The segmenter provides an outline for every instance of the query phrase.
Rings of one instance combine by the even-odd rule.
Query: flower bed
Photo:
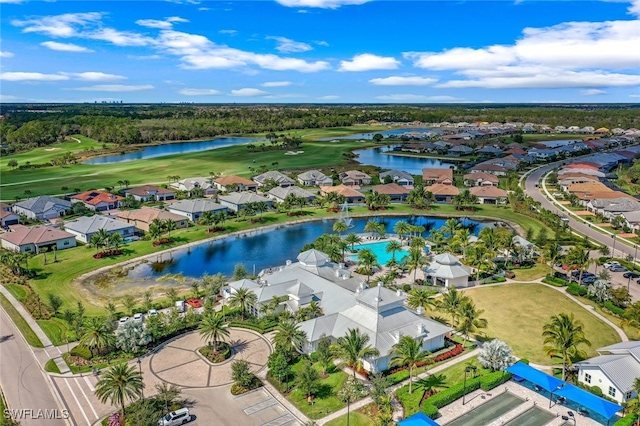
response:
[[[161,245],[168,244],[173,242],[173,240],[169,238],[162,238],[153,242],[153,246],[156,247]]]
[[[452,348],[433,357],[429,357],[424,361],[416,363],[416,367],[420,367],[444,361],[454,357],[460,354],[464,351],[464,346],[457,342],[451,342],[455,345]],[[404,374],[396,374],[404,371],[408,371],[408,367],[402,366],[384,371],[383,374],[386,376],[394,375],[393,379],[400,377],[404,377]],[[406,377],[408,379],[408,372]]]
[[[209,362],[214,363],[219,363],[224,361],[230,358],[232,353],[231,348],[229,344],[225,342],[217,342],[217,349],[218,350],[214,351],[212,346],[208,345],[203,347],[198,350],[200,354],[204,356]]]
[[[106,258],[104,257],[118,256],[123,254],[123,250],[119,249],[109,249],[111,250],[107,250],[99,252],[92,256],[96,259]]]

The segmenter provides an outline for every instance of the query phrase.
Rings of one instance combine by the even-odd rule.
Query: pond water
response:
[[[453,164],[444,162],[439,159],[433,158],[423,158],[408,156],[385,154],[385,152],[391,150],[395,145],[370,148],[353,151],[359,156],[355,160],[364,165],[375,166],[386,169],[402,170],[414,175],[422,175],[422,168],[448,168],[453,166]]]
[[[116,154],[103,156],[90,159],[83,161],[83,164],[95,165],[111,164],[160,157],[176,154],[180,154],[210,150],[240,144],[268,142],[263,138],[241,137],[225,137],[204,141],[180,142],[157,145],[146,147],[139,151],[123,154]]]
[[[434,128],[400,128],[396,129],[374,132],[353,134],[344,136],[337,136],[325,138],[317,139],[323,141],[341,139],[355,140],[362,139],[368,140],[372,139],[375,134],[379,133],[385,137],[398,137],[405,133],[424,133],[428,132],[440,134],[442,133],[442,130]]]
[[[189,248],[178,249],[169,254],[161,255],[139,264],[128,271],[128,278],[133,280],[159,277],[166,274],[181,274],[187,277],[200,277],[205,273],[214,274],[219,272],[226,275],[232,275],[234,267],[237,263],[242,263],[250,273],[257,273],[264,268],[282,265],[289,259],[294,261],[302,248],[324,233],[331,233],[336,219],[323,220],[292,225],[285,225],[267,230],[250,231],[246,234],[209,242],[205,242]],[[388,233],[392,233],[395,223],[401,219],[415,225],[423,225],[427,230],[440,228],[448,218],[437,218],[425,216],[408,216],[404,217],[381,217],[375,219],[385,224]],[[493,226],[494,222],[478,222],[464,217],[460,222],[465,226],[469,226],[473,234],[477,235],[485,226]],[[353,227],[346,232],[362,233],[368,218],[352,218]]]

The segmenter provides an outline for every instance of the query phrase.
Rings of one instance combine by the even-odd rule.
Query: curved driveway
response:
[[[535,184],[548,172],[558,166],[563,162],[556,162],[544,166],[531,172],[527,177],[525,181],[525,192],[535,200],[541,203],[541,206],[551,211],[558,211],[562,208],[548,200],[542,192],[542,188],[536,188]],[[567,214],[569,226],[578,233],[585,235],[601,244],[612,248],[614,240],[611,235],[604,234],[581,221],[576,220],[573,215]],[[636,246],[631,246],[617,238],[615,246],[617,257],[625,257],[628,255],[635,256],[636,252]]]

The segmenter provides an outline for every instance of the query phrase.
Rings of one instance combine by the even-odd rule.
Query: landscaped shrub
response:
[[[570,294],[574,295],[575,296],[579,296],[586,297],[588,292],[587,288],[585,288],[576,283],[570,283],[568,286],[566,291]]]
[[[569,285],[569,283],[567,280],[560,278],[551,276],[547,276],[541,281],[544,283],[552,285],[558,287],[563,287]]]
[[[594,394],[601,397],[603,396],[603,393],[601,389],[597,386],[592,386],[588,388],[589,391]]]
[[[438,408],[433,405],[426,402],[425,402],[422,407],[421,411],[430,418],[433,419],[437,419],[435,418],[439,417],[439,412]]]
[[[204,356],[207,360],[213,363],[219,363],[224,361],[231,356],[231,348],[229,344],[225,342],[218,342],[217,347],[218,345],[217,351],[213,352],[213,347],[208,345],[203,347],[199,349],[200,354]]]
[[[388,375],[389,376],[386,376],[390,386],[393,385],[397,384],[409,378],[409,372],[406,368],[396,372]]]
[[[499,371],[489,373],[480,377],[480,385],[482,389],[486,391],[490,390],[511,379],[512,375],[511,373]]]
[[[71,349],[70,351],[70,355],[73,356],[77,356],[87,360],[92,358],[92,355],[90,349],[83,345],[77,345],[77,346]]]
[[[619,307],[613,304],[611,301],[607,300],[604,304],[604,307],[616,315],[621,316],[619,317],[624,317],[625,313],[625,309]]]
[[[633,426],[635,423],[638,417],[636,414],[631,413],[622,418],[613,424],[613,426]]]
[[[401,388],[396,391],[396,395],[397,399],[401,402],[404,408],[404,416],[408,417],[414,414],[420,410],[420,404],[424,396],[425,390],[422,388],[414,385],[412,389],[413,393],[409,394],[409,387],[408,385]]]
[[[410,284],[406,284],[404,285],[403,286],[403,290],[404,292],[408,292],[412,289]]]
[[[466,389],[466,393],[469,393],[480,388],[481,383],[479,378],[471,378],[466,380],[466,386],[465,388],[464,383],[459,383],[448,388],[426,399],[425,404],[430,404],[438,408],[441,408],[462,397]]]
[[[523,363],[525,363],[523,364],[529,365],[530,361],[529,360],[525,358],[522,358],[518,361]]]

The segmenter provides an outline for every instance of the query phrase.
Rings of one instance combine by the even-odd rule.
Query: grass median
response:
[[[4,310],[5,310],[20,332],[25,338],[28,344],[34,347],[43,348],[44,346],[33,330],[16,309],[4,295],[0,293],[0,304]]]

